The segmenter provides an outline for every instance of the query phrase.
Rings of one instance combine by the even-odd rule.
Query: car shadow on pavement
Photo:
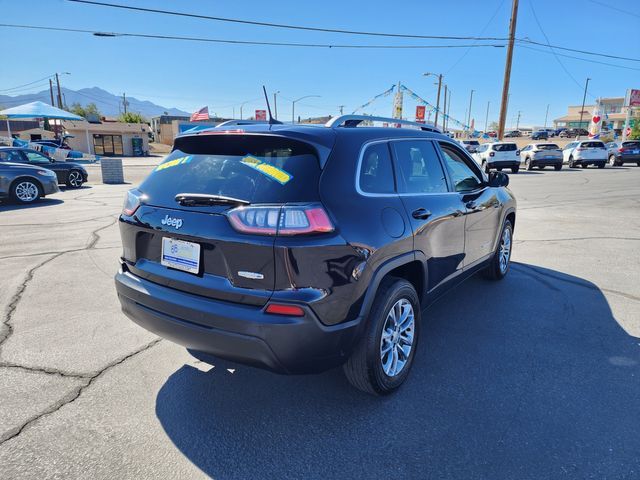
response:
[[[586,280],[537,266],[514,263],[506,280],[494,283],[474,276],[424,311],[422,336],[411,376],[395,395],[375,398],[362,393],[349,386],[339,369],[315,376],[283,376],[221,361],[211,370],[184,365],[169,377],[156,396],[156,414],[170,440],[192,462],[214,479],[280,478],[630,478],[640,470],[640,344],[618,324],[601,289]]]
[[[55,198],[43,198],[33,203],[27,204],[20,204],[6,200],[0,200],[0,212],[5,211],[9,211],[29,209],[41,208],[58,205],[64,203],[63,200]]]

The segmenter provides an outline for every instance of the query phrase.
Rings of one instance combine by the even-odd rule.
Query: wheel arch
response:
[[[41,193],[43,193],[44,189],[42,183],[36,178],[32,176],[28,175],[19,175],[21,176],[17,177],[10,183],[9,190],[11,192],[13,188],[18,182],[23,180],[27,180],[31,181],[37,185]]]

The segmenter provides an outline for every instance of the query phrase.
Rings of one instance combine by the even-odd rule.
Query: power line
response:
[[[445,36],[404,34],[381,32],[359,31],[328,28],[264,22],[213,16],[149,8],[139,7],[87,0],[68,0],[72,2],[135,11],[193,18],[232,23],[278,28],[320,32],[370,36],[390,37],[397,38],[430,39],[453,40],[494,40],[492,41],[506,40],[506,38],[494,37]]]
[[[616,11],[629,15],[634,16],[640,18],[640,14],[635,13],[624,10],[605,3],[594,0],[588,0],[592,3],[609,8]]]
[[[251,41],[207,38],[149,34],[117,32],[104,32],[89,30],[28,25],[8,24],[0,24],[0,27],[17,28],[78,33],[86,33],[101,37],[128,37],[169,40],[190,41],[216,43],[246,45],[280,46],[293,47],[351,49],[433,49],[456,48],[497,47],[504,47],[504,44],[436,45],[369,45],[347,44],[326,44],[306,43]]]
[[[11,90],[20,89],[24,87],[38,83],[48,79],[54,76],[54,74],[52,74],[37,80],[24,84],[9,88],[4,89],[0,89],[0,92],[3,92]]]
[[[530,0],[529,3],[530,8],[533,15],[536,23],[542,34],[547,42],[546,46],[550,47],[553,54],[560,66],[571,79],[578,87],[582,88],[582,85],[576,79],[569,71],[560,59],[556,53],[553,47],[550,46],[549,40],[540,23],[533,5],[533,1]],[[591,96],[595,98],[590,92],[586,92]]]
[[[557,56],[579,60],[586,62],[614,67],[631,70],[640,71],[640,68],[629,67],[627,66],[609,63],[576,56],[564,54],[562,54],[548,50],[541,49],[524,45],[520,45],[521,48],[523,48],[534,51],[547,54],[554,54]]]
[[[504,4],[505,0],[501,0],[498,6],[490,18],[480,32],[479,35],[482,35],[493,21],[497,15]],[[472,49],[468,48],[445,73],[444,76],[448,76],[451,71],[462,61],[471,50]]]
[[[71,2],[136,11],[209,20],[268,27],[331,33],[399,38],[455,40],[507,41],[505,37],[456,36],[447,36],[404,34],[381,32],[357,31],[318,27],[312,27],[296,25],[254,21],[181,12],[124,5],[88,0],[67,0]],[[540,43],[529,39],[518,39],[518,41],[579,53],[616,59],[640,62],[640,59],[588,51]],[[368,48],[355,46],[351,48]],[[391,47],[376,47],[380,48],[393,48]],[[312,45],[299,45],[303,47]],[[340,46],[332,46],[336,49]]]

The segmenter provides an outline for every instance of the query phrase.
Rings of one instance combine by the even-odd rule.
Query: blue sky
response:
[[[94,86],[190,111],[208,104],[212,113],[239,116],[239,102],[257,99],[244,105],[244,116],[265,104],[259,99],[263,82],[271,92],[279,89],[278,108],[280,119],[291,119],[291,99],[307,95],[321,95],[296,104],[296,114],[304,117],[338,113],[338,105],[345,105],[346,114],[399,81],[435,104],[435,80],[421,76],[425,72],[443,73],[452,92],[451,115],[463,121],[469,102],[470,89],[475,89],[472,112],[477,128],[483,128],[487,105],[490,101],[489,121],[497,120],[506,48],[489,48],[426,50],[352,50],[226,45],[129,38],[99,38],[90,35],[0,28],[0,42],[4,47],[4,60],[10,52],[20,61],[5,64],[0,79],[0,90],[39,79],[53,72],[71,71],[72,75],[63,77],[64,86],[75,89]],[[182,0],[176,3],[147,0],[111,0],[115,3],[261,21],[356,30],[435,35],[507,36],[511,0],[461,1],[331,1],[223,1]],[[450,44],[466,42],[379,38],[277,29],[133,12],[73,3],[62,0],[0,0],[1,22],[112,31],[267,41],[372,44]],[[585,77],[591,77],[589,97],[623,96],[627,88],[640,88],[640,63],[591,57],[595,60],[636,68],[626,69],[559,57],[575,81],[567,74],[552,54],[517,47],[514,56],[507,126],[515,122],[516,112],[521,111],[521,125],[542,124],[549,103],[549,119],[563,115],[567,106],[581,103]],[[536,0],[533,4],[541,25],[552,44],[631,57],[640,57],[640,8],[632,2],[613,0],[563,2]],[[531,0],[521,0],[516,36],[544,42],[544,38],[532,15]],[[391,115],[391,97],[379,100],[365,111],[370,114]],[[414,111],[415,103],[405,99],[405,114]],[[614,8],[626,9],[635,15],[624,14]]]

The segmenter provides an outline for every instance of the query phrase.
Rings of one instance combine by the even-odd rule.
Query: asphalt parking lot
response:
[[[222,362],[211,368],[191,358],[182,347],[157,339],[121,315],[112,279],[121,249],[116,220],[128,185],[110,186],[95,183],[78,190],[64,191],[28,208],[0,204],[0,468],[1,479],[90,478],[94,479],[135,478],[369,478],[534,479],[549,478],[640,479],[640,168],[630,167],[533,171],[511,176],[511,187],[519,201],[512,269],[505,280],[495,284],[476,277],[457,287],[424,313],[423,336],[410,379],[395,396],[374,399],[351,388],[339,370],[316,376],[287,377]],[[130,170],[125,179],[136,184],[150,167],[145,164]]]

